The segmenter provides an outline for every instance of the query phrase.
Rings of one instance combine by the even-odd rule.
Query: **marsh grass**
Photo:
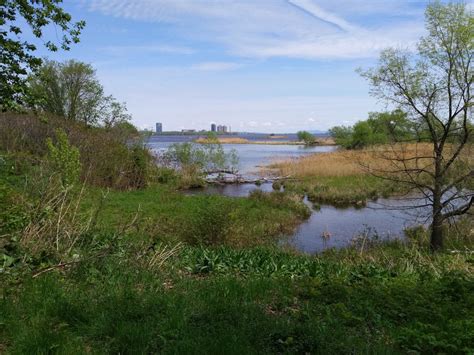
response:
[[[425,165],[430,161],[432,154],[432,146],[426,143],[421,144],[404,144],[376,146],[369,148],[358,150],[346,150],[340,149],[334,152],[319,153],[278,163],[272,166],[280,171],[281,175],[304,179],[306,178],[335,177],[366,175],[370,173],[371,169],[378,170],[392,170],[399,169],[399,166],[394,167],[392,158],[405,159],[420,157],[418,161],[419,165]]]
[[[289,176],[294,179],[284,182],[285,188],[291,191],[298,191],[306,193],[311,201],[339,206],[355,205],[362,206],[366,204],[367,200],[394,195],[408,193],[412,187],[391,181],[404,173],[400,171],[414,166],[403,166],[401,160],[409,159],[407,164],[422,166],[428,170],[433,161],[430,157],[432,153],[432,146],[424,144],[405,144],[378,146],[361,150],[339,150],[334,152],[313,154],[309,156],[277,163],[271,166],[280,176]],[[392,179],[381,179],[378,175],[386,175]],[[471,159],[467,150],[464,159]]]
[[[147,189],[136,191],[110,191],[103,203],[98,220],[97,229],[112,231],[117,230],[138,235],[149,235],[157,239],[171,241],[182,241],[193,244],[217,245],[223,244],[241,247],[275,243],[280,236],[291,234],[295,227],[310,216],[310,210],[303,204],[301,196],[275,192],[270,194],[254,193],[248,198],[230,198],[222,196],[209,196],[203,195],[189,196],[173,191],[167,186],[155,186]],[[100,198],[100,190],[89,190],[80,208],[85,212],[97,204]]]

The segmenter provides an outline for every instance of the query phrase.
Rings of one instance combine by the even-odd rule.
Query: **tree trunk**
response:
[[[432,214],[433,218],[432,220],[431,231],[430,246],[432,251],[437,251],[443,248],[443,222],[441,197],[441,184],[439,184],[438,178],[435,182],[435,188],[433,192],[433,206]]]
[[[443,231],[442,220],[439,215],[435,215],[433,219],[433,223],[431,228],[430,247],[433,252],[438,251],[442,249],[443,245]]]

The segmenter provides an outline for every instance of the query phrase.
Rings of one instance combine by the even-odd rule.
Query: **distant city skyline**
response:
[[[158,122],[156,124],[156,133],[161,133],[163,132],[163,128],[162,123]]]
[[[65,9],[72,14],[74,20],[85,20],[87,25],[81,37],[81,42],[68,52],[42,53],[52,59],[61,60],[74,58],[92,64],[107,93],[126,103],[134,124],[141,128],[156,129],[154,120],[149,117],[162,117],[160,121],[166,129],[179,131],[191,127],[208,130],[212,122],[224,122],[234,130],[276,133],[303,130],[326,130],[335,125],[348,125],[367,117],[368,112],[387,108],[369,96],[368,84],[355,71],[358,67],[367,68],[375,64],[381,50],[388,46],[413,49],[419,37],[424,34],[424,10],[430,0],[316,0],[228,1],[106,0],[72,0],[64,3]],[[472,7],[473,1],[466,1]]]

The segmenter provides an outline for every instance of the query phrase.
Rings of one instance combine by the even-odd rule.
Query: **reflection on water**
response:
[[[210,185],[204,188],[186,190],[184,194],[191,195],[209,194],[212,195],[220,195],[232,197],[247,197],[252,191],[256,190],[260,190],[264,192],[269,192],[273,191],[271,183],[264,183],[259,186],[252,184],[234,184],[214,185]]]
[[[419,209],[407,209],[402,207],[415,203],[409,200],[387,199],[380,199],[375,202],[368,203],[366,207],[360,208],[351,207],[342,209],[327,205],[322,205],[320,210],[314,211],[309,219],[300,225],[294,234],[287,242],[298,250],[310,253],[319,252],[329,248],[340,248],[349,246],[354,238],[363,235],[370,237],[377,236],[380,240],[401,239],[405,237],[404,230],[408,227],[425,223],[426,211]]]

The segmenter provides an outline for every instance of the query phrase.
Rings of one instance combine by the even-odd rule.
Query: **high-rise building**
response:
[[[156,123],[156,133],[162,133],[162,123]]]
[[[217,129],[216,124],[212,123],[214,124],[211,124],[211,132],[216,132],[216,127]]]
[[[222,131],[223,133],[227,133],[228,131],[228,129],[226,125],[223,125],[222,127]]]
[[[217,128],[217,132],[223,132],[223,126],[222,125],[218,125]]]

